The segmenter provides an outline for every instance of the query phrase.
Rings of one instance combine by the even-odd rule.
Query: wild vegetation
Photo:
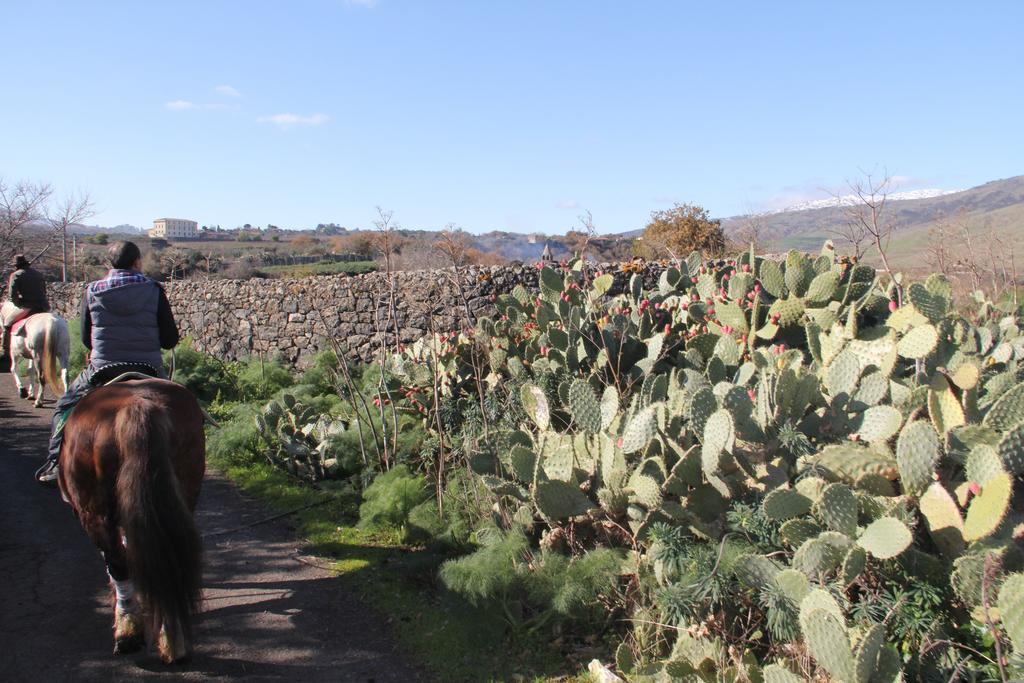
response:
[[[1019,309],[976,295],[956,306],[949,281],[939,274],[914,283],[839,256],[828,243],[816,257],[792,251],[779,261],[744,252],[735,258],[706,261],[698,253],[669,262],[658,282],[646,287],[639,274],[595,272],[581,261],[539,270],[539,293],[521,288],[495,299],[497,314],[461,331],[433,335],[403,348],[381,339],[380,363],[347,364],[343,341],[296,379],[270,361],[225,365],[204,356],[179,353],[180,379],[199,391],[222,422],[210,437],[210,457],[238,465],[265,463],[320,490],[342,492],[358,501],[362,528],[392,530],[403,544],[428,548],[434,560],[420,565],[418,578],[480,609],[475,618],[499,621],[506,644],[555,643],[565,662],[599,657],[631,680],[898,680],[1012,680],[1024,674],[1024,554],[1020,551],[1020,475],[1024,470],[1024,347]]]

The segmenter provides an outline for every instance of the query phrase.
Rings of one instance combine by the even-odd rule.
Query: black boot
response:
[[[36,471],[35,476],[38,483],[45,485],[55,485],[59,476],[59,465],[57,460],[48,460]]]
[[[10,331],[4,327],[2,334],[2,356],[0,356],[0,373],[7,373],[11,372],[10,350]]]

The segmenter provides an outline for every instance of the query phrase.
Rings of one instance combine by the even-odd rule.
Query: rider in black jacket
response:
[[[13,265],[15,269],[10,277],[8,285],[8,297],[12,305],[6,306],[0,318],[3,340],[3,355],[0,361],[0,372],[9,372],[10,339],[9,330],[14,323],[35,313],[50,311],[46,290],[46,283],[41,273],[31,267],[30,263],[22,253],[14,256]]]

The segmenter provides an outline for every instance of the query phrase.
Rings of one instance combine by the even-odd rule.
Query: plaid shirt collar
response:
[[[118,288],[123,286],[147,282],[150,279],[136,271],[120,269],[111,269],[108,273],[105,278],[91,283],[89,287],[92,293],[97,293],[112,289]]]

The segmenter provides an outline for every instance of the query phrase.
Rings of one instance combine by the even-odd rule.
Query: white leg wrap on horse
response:
[[[118,612],[131,612],[134,608],[134,587],[131,580],[118,581],[110,577],[114,586],[116,594]]]

